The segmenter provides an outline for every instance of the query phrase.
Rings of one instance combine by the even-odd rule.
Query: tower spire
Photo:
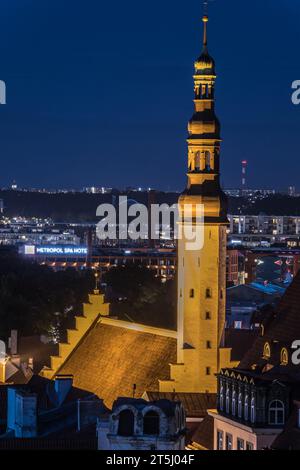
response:
[[[204,11],[202,19],[204,25],[203,42],[203,47],[206,48],[207,46],[207,24],[209,19],[208,16],[208,0],[205,0],[204,3]]]

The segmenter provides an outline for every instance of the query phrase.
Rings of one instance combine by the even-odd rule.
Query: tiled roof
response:
[[[207,409],[216,408],[217,395],[212,393],[175,393],[163,392],[147,391],[145,395],[149,401],[154,401],[162,399],[166,399],[172,401],[180,401],[184,407],[187,417],[195,417],[202,418],[207,415]]]
[[[189,444],[189,448],[196,450],[214,450],[214,418],[208,415],[204,419],[198,426],[191,439],[191,443]]]
[[[136,383],[135,397],[139,398],[147,389],[158,390],[158,379],[165,380],[169,379],[169,363],[176,362],[176,338],[137,330],[109,324],[99,323],[88,333],[70,356],[59,371],[60,374],[72,374],[74,378],[74,385],[85,390],[89,390],[102,398],[107,406],[111,407],[114,401],[121,396],[133,397],[133,387]]]
[[[269,342],[271,349],[271,358],[268,362],[276,366],[280,361],[280,350],[283,346],[289,349],[295,339],[300,339],[300,271],[292,283],[289,287],[277,306],[274,310],[273,314],[269,319],[268,323],[265,327],[264,335],[257,338],[252,347],[241,362],[239,366],[243,369],[249,369],[252,365],[260,362],[263,354],[263,350],[265,342]]]
[[[231,359],[233,361],[240,361],[245,355],[249,351],[258,335],[258,330],[240,329],[229,328],[225,330],[225,348],[232,348]]]

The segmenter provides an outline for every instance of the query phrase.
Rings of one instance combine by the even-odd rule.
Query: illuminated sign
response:
[[[25,245],[24,250],[24,255],[47,256],[52,256],[79,257],[88,255],[88,248],[84,246],[64,246],[60,245],[58,246],[54,245],[42,246],[29,245]]]

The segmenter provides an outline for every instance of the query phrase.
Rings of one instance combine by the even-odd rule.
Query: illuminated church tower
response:
[[[177,364],[171,364],[171,376],[169,381],[160,381],[160,391],[193,392],[216,392],[217,387],[215,374],[223,367],[238,365],[230,360],[231,350],[224,348],[225,310],[226,294],[226,247],[227,213],[226,197],[220,186],[220,124],[215,112],[214,90],[216,77],[214,59],[208,54],[207,43],[207,30],[208,16],[203,16],[204,34],[202,53],[195,63],[194,86],[195,97],[194,102],[195,111],[188,125],[188,181],[186,189],[179,198],[179,211],[182,212],[185,205],[189,204],[194,207],[198,204],[204,205],[204,248],[188,251],[185,238],[178,240],[178,331]],[[196,224],[194,211],[189,223],[183,220],[182,224]]]

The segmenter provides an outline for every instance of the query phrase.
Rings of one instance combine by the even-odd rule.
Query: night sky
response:
[[[0,19],[0,78],[7,84],[7,105],[0,107],[0,153],[1,157],[0,186],[9,185],[14,178],[20,186],[79,188],[92,185],[112,187],[141,186],[181,191],[185,184],[187,122],[193,112],[193,62],[201,51],[202,29],[201,21],[202,11],[201,0],[104,1],[98,0],[2,0]],[[287,185],[296,185],[299,190],[300,154],[299,148],[300,128],[300,107],[291,104],[291,83],[300,78],[300,0],[215,0],[210,4],[209,51],[216,61],[218,77],[216,94],[217,102],[216,109],[222,125],[222,185],[236,188],[240,183],[240,160],[249,160],[248,185],[287,189]]]

